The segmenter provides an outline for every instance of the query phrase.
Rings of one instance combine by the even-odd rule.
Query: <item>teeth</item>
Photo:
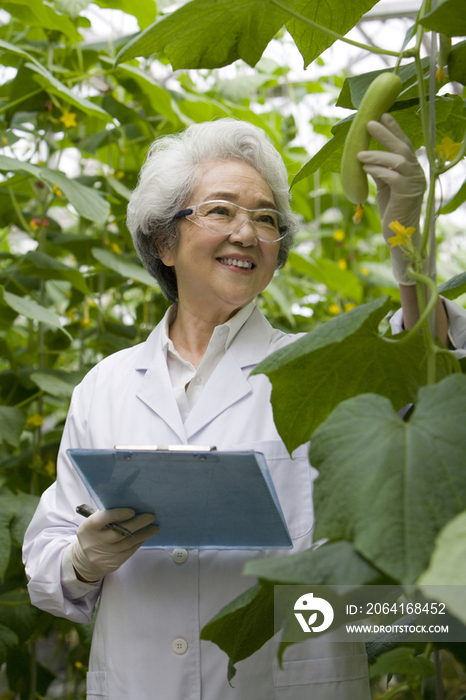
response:
[[[243,261],[235,259],[229,258],[221,258],[220,261],[223,264],[236,266],[241,268],[250,269],[254,266],[252,263],[248,261]]]

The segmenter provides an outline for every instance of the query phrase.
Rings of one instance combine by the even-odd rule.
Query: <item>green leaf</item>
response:
[[[16,513],[16,505],[15,496],[7,489],[3,489],[0,493],[0,583],[3,583],[7,567],[9,562],[11,549],[11,540],[10,525]]]
[[[68,178],[65,174],[60,171],[42,167],[35,166],[27,162],[12,158],[0,155],[0,169],[7,172],[24,171],[33,176],[41,180],[57,186],[80,215],[90,220],[100,224],[105,224],[110,213],[110,205],[96,190],[85,186],[73,179]]]
[[[44,67],[35,63],[25,63],[25,66],[35,73],[34,78],[38,84],[50,93],[62,98],[67,103],[73,105],[87,114],[91,116],[97,117],[106,122],[113,122],[112,117],[100,107],[89,100],[78,95],[61,82],[50,72]]]
[[[3,295],[3,301],[11,308],[18,313],[28,318],[42,322],[59,329],[71,338],[68,332],[61,324],[59,316],[52,311],[32,300],[27,298],[18,296],[7,291],[0,287],[0,295]]]
[[[228,671],[228,681],[232,679],[236,672],[234,664],[248,657],[263,646],[274,634],[274,611],[273,596],[259,583],[250,588],[226,606],[202,628],[200,638],[214,642],[227,654],[230,660]]]
[[[445,0],[434,10],[423,17],[420,22],[426,29],[441,33],[451,37],[462,36],[466,36],[466,15],[465,11],[464,0]]]
[[[399,647],[382,654],[370,668],[370,677],[373,678],[377,676],[390,674],[405,675],[409,675],[419,677],[430,677],[435,675],[435,667],[431,660],[421,656],[414,656],[415,650],[409,647]]]
[[[466,86],[466,40],[453,46],[448,57],[448,76],[451,81],[457,81]]]
[[[333,154],[339,149],[343,149],[344,144],[350,124],[348,123],[347,128],[338,130],[332,138],[319,150],[317,154],[306,163],[298,172],[293,179],[291,187],[292,187],[300,181],[317,171],[328,159]]]
[[[153,22],[155,21],[157,6],[155,0],[137,0],[137,3],[132,0],[94,0],[95,4],[103,8],[110,8],[117,9],[127,14],[135,16],[138,21],[139,27],[143,29]]]
[[[447,214],[451,213],[457,209],[461,205],[466,201],[466,180],[465,180],[456,194],[449,200],[445,203],[440,211],[440,214]]]
[[[294,10],[317,23],[342,35],[346,34],[358,23],[362,16],[376,4],[379,0],[355,0],[351,2],[343,3],[339,0],[315,0],[311,2],[307,0],[296,0],[292,2],[284,0],[283,4],[288,5]],[[294,18],[286,21],[286,27],[294,39],[298,48],[303,56],[305,68],[330,46],[336,41],[323,32],[311,27],[300,20]]]
[[[156,280],[141,266],[133,262],[104,249],[93,247],[92,254],[101,264],[119,274],[126,279],[132,279],[152,287],[158,286]]]
[[[466,293],[466,273],[460,273],[438,287],[438,292],[448,299],[452,300],[464,293]]]
[[[117,67],[115,71],[115,75],[118,81],[128,87],[132,93],[136,93],[140,90],[143,95],[149,99],[151,106],[157,114],[164,115],[175,128],[179,128],[186,124],[176,104],[167,90],[156,83],[149,73],[145,73],[137,67],[126,64],[122,64]]]
[[[15,646],[19,644],[19,640],[18,635],[14,632],[8,627],[0,623],[0,664],[3,664],[6,660],[7,656],[7,652],[10,647]]]
[[[436,537],[446,523],[466,508],[466,481],[464,477],[464,456],[466,449],[466,375],[454,374],[434,385],[422,387],[414,411],[407,422],[401,419],[386,398],[372,394],[354,397],[340,404],[313,435],[310,452],[310,461],[321,472],[315,483],[315,538],[344,539],[351,541],[358,552],[375,566],[397,581],[407,584],[415,582],[427,566]]]
[[[108,176],[107,175],[106,180],[114,191],[121,197],[126,200],[129,201],[131,197],[131,190],[124,185],[121,181],[114,177]]]
[[[265,373],[272,383],[272,394],[271,399],[276,427],[290,454],[302,443],[307,442],[315,429],[341,401],[361,393],[372,392],[388,397],[397,410],[415,399],[418,387],[425,383],[425,351],[423,338],[417,335],[403,344],[381,337],[378,332],[378,324],[387,313],[391,305],[387,296],[358,307],[329,321],[288,346],[270,355],[253,370],[252,374]]]
[[[70,398],[72,394],[75,384],[62,378],[55,373],[34,372],[30,375],[30,379],[42,390],[50,395],[59,397]],[[63,377],[67,377],[65,372],[60,373]]]
[[[45,3],[41,0],[14,0],[12,3],[7,0],[2,3],[2,9],[19,19],[27,26],[45,28],[49,30],[56,30],[61,32],[73,42],[78,42],[82,40],[82,36],[77,31],[74,25],[67,16],[56,13],[51,6]]]
[[[80,12],[87,7],[93,0],[55,0],[55,4],[58,9],[62,12],[68,15],[74,19],[79,16]]]
[[[382,73],[393,72],[392,69],[381,69],[346,78],[336,104],[338,106],[350,109],[358,109],[366,91],[375,78]],[[416,77],[416,66],[414,60],[410,63],[400,66],[397,73],[402,81],[404,89],[411,84]],[[428,57],[422,60],[422,65],[425,70],[428,67],[430,58]],[[397,101],[403,101],[402,93]],[[396,102],[392,109],[396,108]]]
[[[0,595],[0,624],[4,625],[18,635],[19,643],[24,643],[34,632],[40,612],[38,609],[31,605],[28,592],[23,588],[16,588]]]
[[[19,491],[15,496],[15,514],[11,524],[11,533],[13,541],[17,546],[22,546],[25,532],[37,508],[40,498],[39,496]],[[2,618],[0,609],[0,621],[4,621]],[[0,596],[0,607],[2,599]]]
[[[163,51],[170,61],[174,70],[181,68],[214,68],[224,66],[242,58],[253,67],[261,57],[267,45],[287,19],[287,14],[270,3],[264,10],[264,0],[237,0],[233,3],[229,0],[192,0],[168,15],[157,21],[125,46],[117,55],[116,64],[141,56],[146,56]]]
[[[40,170],[41,179],[51,184],[57,186],[80,215],[89,220],[102,225],[107,222],[110,212],[110,205],[99,193],[96,189],[85,186],[73,179],[68,178],[65,174],[60,171],[42,167]]]
[[[242,574],[283,584],[332,585],[364,585],[377,583],[381,576],[380,572],[374,568],[358,554],[351,543],[346,541],[338,541],[325,544],[315,549],[310,549],[297,554],[253,560],[247,563]]]
[[[82,274],[77,270],[72,269],[47,254],[37,251],[29,251],[21,261],[20,268],[27,275],[36,275],[45,279],[59,279],[68,281],[77,289],[85,295],[91,293],[85,279]]]
[[[357,276],[349,270],[343,270],[333,261],[323,258],[316,260],[312,258],[307,258],[291,250],[289,257],[289,262],[292,268],[298,272],[308,275],[317,281],[326,285],[331,291],[339,291],[346,297],[359,303],[362,299],[363,287]]]
[[[9,406],[0,406],[0,442],[4,441],[14,447],[18,447],[21,433],[25,420],[24,415],[20,409]]]

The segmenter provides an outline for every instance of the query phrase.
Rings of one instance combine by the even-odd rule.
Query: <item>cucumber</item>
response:
[[[361,204],[367,199],[368,193],[367,176],[363,169],[362,165],[357,158],[357,154],[362,150],[367,150],[371,138],[367,130],[367,123],[372,120],[379,120],[382,114],[388,110],[402,89],[402,80],[394,72],[385,72],[378,75],[372,82],[364,95],[357,113],[354,118],[346,138],[341,164],[341,184],[346,197],[355,204]]]

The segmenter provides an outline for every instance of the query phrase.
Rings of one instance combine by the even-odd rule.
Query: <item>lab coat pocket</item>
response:
[[[275,660],[274,667],[274,700],[310,700],[330,700],[370,700],[367,657],[365,653],[351,656],[287,661],[283,661],[282,669]]]
[[[107,691],[106,672],[88,672],[86,679],[87,691],[86,700],[93,700],[97,698],[107,698]]]
[[[310,466],[308,458],[308,444],[302,445],[293,452],[291,459],[286,448],[281,440],[270,440],[243,444],[234,446],[236,450],[253,450],[264,454],[284,516],[292,539],[301,538],[311,530],[313,522],[312,487],[312,481],[317,475],[317,471]]]

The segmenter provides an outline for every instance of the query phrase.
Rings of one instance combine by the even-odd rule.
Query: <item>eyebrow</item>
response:
[[[231,201],[236,203],[240,195],[230,192],[214,192],[209,195],[204,201],[220,200]],[[265,208],[272,209],[276,210],[276,204],[272,201],[265,199],[259,201],[257,205],[256,209],[261,209]]]

